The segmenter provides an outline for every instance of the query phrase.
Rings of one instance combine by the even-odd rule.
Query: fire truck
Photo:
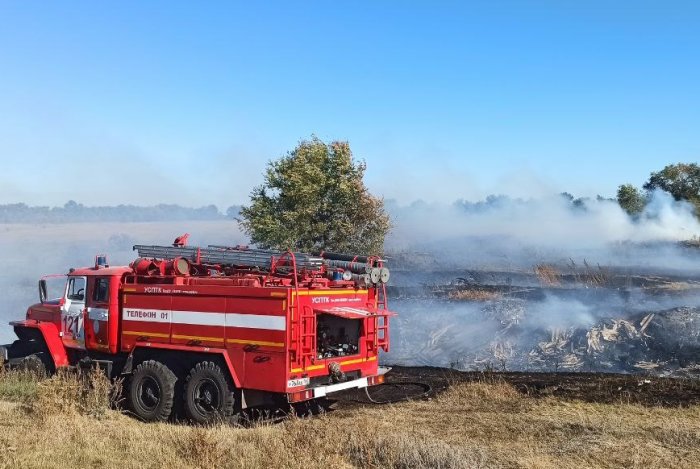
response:
[[[29,307],[24,320],[10,322],[19,340],[0,348],[0,355],[10,365],[34,364],[52,373],[61,368],[93,366],[105,370],[111,378],[124,377],[125,402],[133,413],[145,421],[162,421],[181,415],[199,424],[238,414],[245,408],[312,402],[338,391],[381,384],[386,370],[378,365],[379,350],[389,351],[389,318],[394,314],[387,309],[386,290],[389,272],[381,258],[323,252],[315,254],[254,249],[244,246],[187,246],[187,235],[182,235],[170,246],[134,245],[139,257],[127,266],[109,266],[105,255],[97,255],[93,266],[70,269],[60,298],[47,298],[47,277],[39,280],[39,303]]]

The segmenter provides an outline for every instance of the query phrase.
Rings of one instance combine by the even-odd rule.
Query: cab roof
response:
[[[77,268],[72,271],[67,275],[74,276],[121,276],[126,273],[131,273],[132,269],[127,266],[117,266],[101,267],[97,268],[93,266],[94,267],[87,267]]]

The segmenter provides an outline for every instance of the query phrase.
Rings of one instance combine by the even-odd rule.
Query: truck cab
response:
[[[92,268],[74,270],[67,277],[64,295],[59,301],[58,315],[60,335],[64,346],[71,349],[95,351],[109,353],[116,353],[118,348],[119,292],[123,276],[131,270],[126,267],[110,267],[97,265]]]
[[[18,337],[36,344],[36,352],[46,363],[46,367],[49,371],[69,363],[68,353],[78,357],[84,356],[89,352],[116,353],[118,348],[119,292],[123,276],[131,270],[127,267],[112,267],[96,262],[94,267],[73,269],[66,275],[53,275],[42,278],[39,282],[39,303],[30,306],[27,311],[25,320],[11,322]],[[46,347],[41,347],[37,332],[41,332],[43,341],[47,343]],[[21,357],[10,356],[15,354],[5,351],[7,361]],[[44,356],[53,348],[53,361]],[[50,296],[47,280],[54,284]],[[26,347],[22,347],[21,355],[27,353]]]

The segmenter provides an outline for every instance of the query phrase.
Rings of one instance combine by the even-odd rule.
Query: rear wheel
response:
[[[194,422],[202,424],[211,423],[219,419],[227,419],[233,416],[235,399],[234,394],[225,375],[217,364],[206,360],[195,365],[191,370],[186,380],[184,398],[185,414]]]
[[[167,366],[160,362],[153,360],[148,360],[138,365],[130,380],[128,401],[132,410],[137,416],[146,421],[166,421],[170,416],[174,402],[176,376]]]

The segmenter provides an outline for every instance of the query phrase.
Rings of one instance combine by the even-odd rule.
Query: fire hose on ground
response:
[[[369,401],[374,404],[381,405],[403,402],[421,399],[428,396],[432,392],[432,388],[429,384],[413,381],[399,381],[397,380],[376,385],[372,387],[375,391],[377,388],[388,387],[392,387],[398,390],[402,387],[416,387],[421,390],[419,393],[411,395],[405,395],[387,400],[377,400],[370,395],[370,388],[368,387],[364,388],[365,393]]]

